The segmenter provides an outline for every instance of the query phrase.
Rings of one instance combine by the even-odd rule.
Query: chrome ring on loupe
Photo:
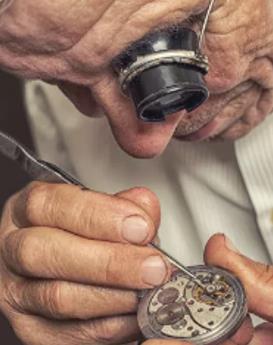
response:
[[[138,74],[143,72],[148,69],[155,67],[162,64],[173,64],[171,63],[193,66],[200,69],[204,74],[208,73],[209,67],[208,58],[204,55],[202,55],[193,51],[185,51],[187,50],[175,51],[171,51],[161,52],[153,54],[147,56],[139,57],[136,62],[132,64],[129,68],[120,71],[120,79],[119,77],[121,87],[124,93],[126,93],[130,83]]]

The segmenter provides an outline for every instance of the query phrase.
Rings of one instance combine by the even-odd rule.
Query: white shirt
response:
[[[162,156],[151,160],[140,160],[127,156],[115,143],[106,118],[93,119],[82,116],[56,87],[35,81],[27,83],[26,94],[30,122],[37,148],[41,158],[55,163],[75,175],[84,184],[94,190],[111,193],[137,186],[147,186],[159,196],[162,209],[162,223],[160,229],[161,245],[186,265],[201,264],[203,255],[203,247],[210,236],[217,232],[226,233],[242,252],[253,259],[268,263],[273,260],[273,140],[273,116],[269,116],[267,120],[249,135],[235,144],[229,143],[184,143],[173,140]]]

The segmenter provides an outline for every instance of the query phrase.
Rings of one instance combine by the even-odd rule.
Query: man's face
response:
[[[90,115],[94,114],[94,100],[105,112],[115,137],[120,146],[131,155],[139,157],[151,157],[161,153],[173,136],[183,140],[202,140],[214,138],[230,139],[234,140],[246,134],[260,123],[273,108],[273,70],[272,66],[273,50],[273,2],[269,0],[216,0],[214,9],[211,15],[204,43],[204,52],[210,59],[210,71],[206,79],[211,95],[209,100],[197,110],[191,113],[181,112],[168,117],[166,123],[156,124],[149,124],[138,121],[132,101],[121,93],[117,77],[111,69],[111,61],[132,43],[154,30],[182,23],[192,17],[194,28],[200,28],[199,15],[203,13],[209,4],[209,0],[85,0],[80,2],[71,0],[45,1],[38,5],[36,0],[28,0],[23,3],[19,1],[14,3],[9,13],[1,18],[0,37],[0,62],[8,68],[28,77],[39,77],[53,82],[59,85],[81,111]]]
[[[205,51],[210,58],[211,69],[206,79],[211,95],[209,101],[195,112],[183,115],[176,129],[175,136],[184,140],[202,140],[218,138],[222,139],[235,140],[247,134],[262,121],[272,110],[273,105],[272,100],[273,71],[272,66],[272,51],[273,34],[267,30],[273,26],[269,21],[268,13],[272,10],[272,5],[265,1],[252,1],[223,1],[210,17],[210,23],[206,34]]]

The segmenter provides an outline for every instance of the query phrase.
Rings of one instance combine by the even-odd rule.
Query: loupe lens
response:
[[[208,90],[204,81],[204,76],[207,71],[196,63],[184,63],[175,58],[175,52],[190,52],[195,54],[198,50],[198,38],[195,32],[186,28],[177,28],[173,30],[160,31],[153,34],[136,43],[131,47],[115,61],[115,69],[119,72],[126,70],[130,75],[130,69],[139,58],[144,58],[149,56],[150,62],[156,54],[157,63],[148,65],[143,64],[139,70],[133,74],[126,86],[126,92],[134,102],[139,118],[145,121],[151,122],[164,121],[167,116],[183,110],[190,112],[197,108],[208,98],[209,94]],[[159,60],[158,53],[172,52],[173,58],[167,58],[164,56]]]
[[[136,107],[139,117],[145,121],[162,121],[169,115],[184,110],[189,112],[199,107],[208,97],[208,91],[203,80],[203,76],[201,72],[185,65],[172,64],[168,65],[161,65],[147,70],[135,77],[129,85],[128,91]]]

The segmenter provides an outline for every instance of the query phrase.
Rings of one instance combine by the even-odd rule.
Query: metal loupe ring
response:
[[[130,84],[136,76],[151,68],[156,67],[162,64],[181,64],[185,65],[194,66],[202,72],[207,73],[209,69],[209,65],[207,57],[193,51],[189,51],[185,50],[178,51],[172,50],[174,51],[164,51],[141,57],[138,58],[136,62],[132,64],[129,68],[121,71],[120,76],[120,80],[121,88],[125,94]]]

